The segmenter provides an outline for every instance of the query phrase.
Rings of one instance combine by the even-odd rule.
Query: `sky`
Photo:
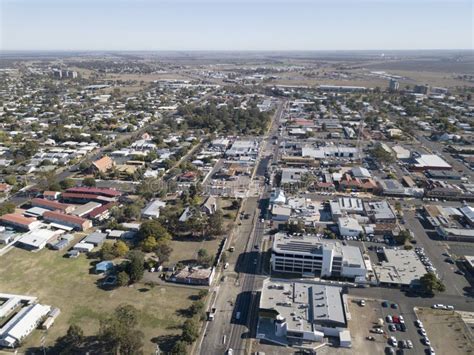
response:
[[[413,49],[473,49],[474,17],[473,0],[255,0],[103,0],[0,0],[0,50],[390,50]]]

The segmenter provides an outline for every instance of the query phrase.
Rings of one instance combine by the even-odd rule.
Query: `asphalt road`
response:
[[[260,201],[268,196],[268,186],[265,186],[259,197],[249,197],[243,200],[242,212],[251,214],[251,219],[243,219],[239,221],[235,237],[232,242],[235,250],[229,261],[231,271],[223,272],[225,279],[219,288],[216,299],[217,312],[214,321],[208,322],[205,326],[204,335],[197,347],[195,352],[203,355],[221,353],[233,348],[234,354],[246,354],[247,340],[254,336],[253,332],[256,328],[258,303],[257,298],[262,276],[258,275],[261,269],[261,251],[254,246],[260,245],[263,237],[266,223],[261,221],[262,214],[259,208]],[[283,113],[283,101],[275,113],[271,128],[264,137],[253,174],[252,179],[261,180],[272,160],[274,149],[271,138],[278,131],[278,123]]]

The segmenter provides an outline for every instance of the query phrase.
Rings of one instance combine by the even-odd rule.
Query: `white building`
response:
[[[365,279],[367,272],[362,253],[358,247],[350,246],[345,246],[336,241],[321,239],[314,236],[289,236],[283,233],[277,233],[274,237],[272,249],[271,263],[273,271],[325,277],[334,277],[353,278],[357,280]]]
[[[359,236],[363,230],[363,229],[357,220],[353,218],[349,217],[342,217],[338,219],[338,224],[339,232],[341,236]]]
[[[12,348],[18,346],[24,338],[25,338],[39,325],[42,320],[50,311],[51,307],[49,306],[38,304],[34,304],[23,308],[2,328],[0,330],[0,345]]]

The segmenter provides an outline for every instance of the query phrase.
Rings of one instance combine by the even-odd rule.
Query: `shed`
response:
[[[92,244],[95,246],[99,246],[103,244],[107,236],[107,234],[99,232],[94,232],[90,234],[82,240],[83,242]]]
[[[79,252],[89,252],[93,250],[94,249],[94,245],[93,244],[82,241],[81,241],[74,246],[73,249]]]
[[[106,273],[109,271],[113,269],[114,265],[111,261],[103,261],[96,264],[95,269],[96,274],[101,274]]]

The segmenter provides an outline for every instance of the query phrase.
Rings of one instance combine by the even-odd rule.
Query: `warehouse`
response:
[[[453,168],[447,162],[437,155],[431,154],[427,154],[425,155],[413,156],[413,162],[411,165],[412,170],[418,171],[433,170],[449,170]]]

